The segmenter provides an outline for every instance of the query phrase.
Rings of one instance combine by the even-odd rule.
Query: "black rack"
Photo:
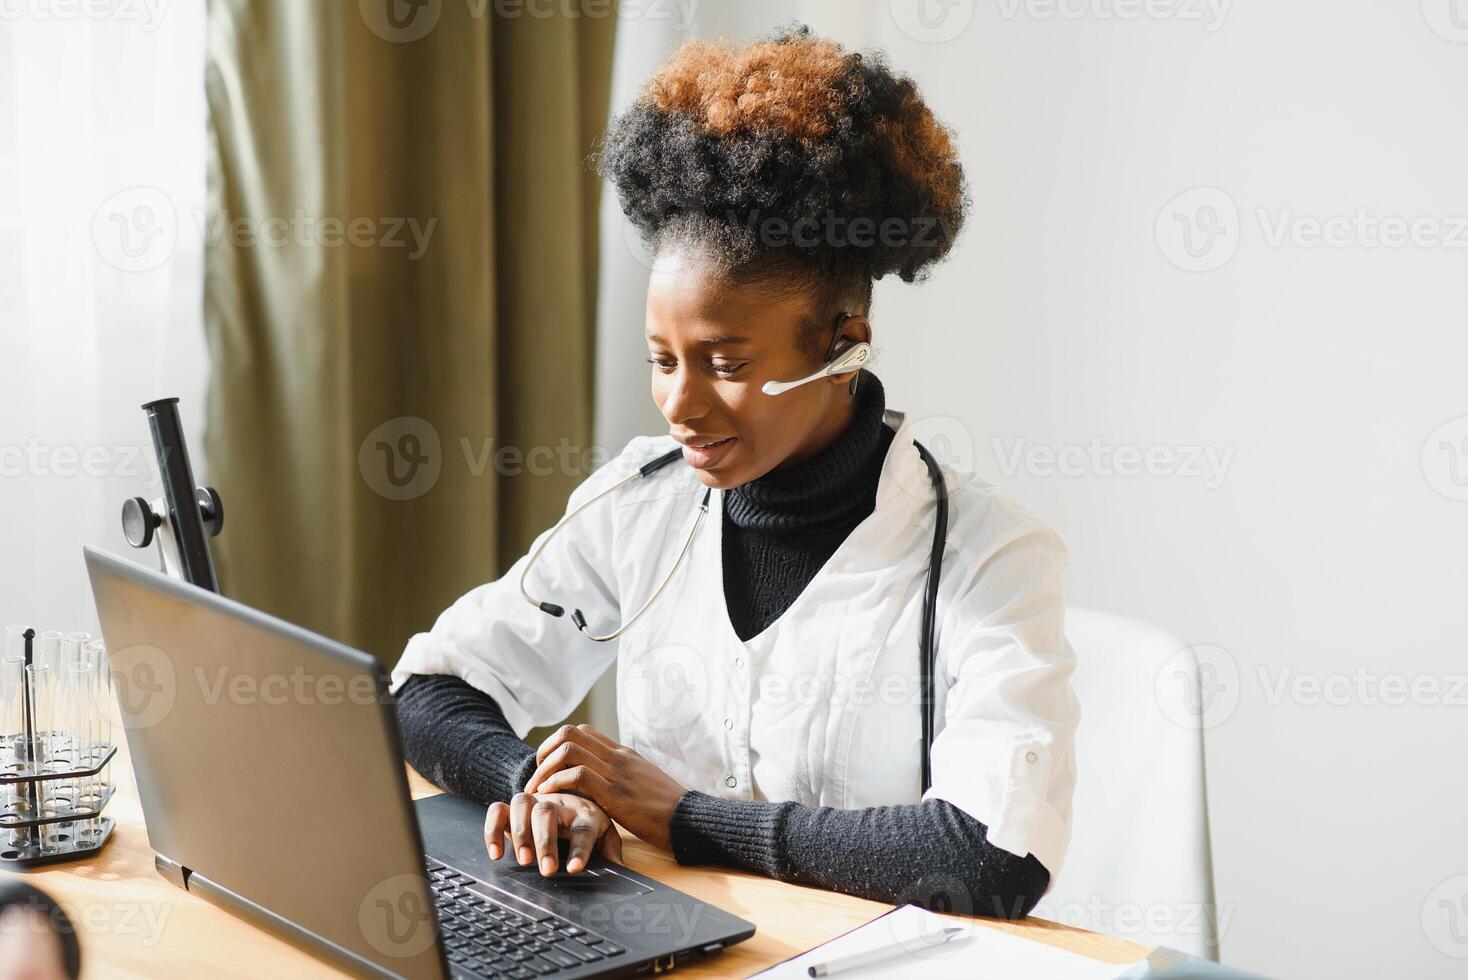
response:
[[[100,774],[118,752],[115,743],[87,746],[89,761],[100,747],[101,755],[91,767],[33,772],[0,771],[0,788],[20,785],[16,800],[0,810],[0,867],[20,868],[79,858],[99,851],[111,837],[116,820],[100,816],[117,789],[113,783],[97,783],[85,810],[74,807],[45,809],[40,785],[47,782],[68,782]],[[37,746],[55,734],[54,730],[35,731],[28,677],[22,672],[23,729],[16,743],[16,755],[24,754],[27,769],[35,769]],[[34,630],[25,631],[25,667],[32,665]],[[54,824],[63,825],[49,836],[39,828]],[[95,818],[97,824],[86,834],[84,825]]]

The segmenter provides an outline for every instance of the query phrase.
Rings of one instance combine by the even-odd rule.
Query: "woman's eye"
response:
[[[708,369],[720,377],[729,377],[736,373],[744,367],[747,362],[711,362]],[[676,361],[667,357],[650,356],[644,360],[666,374],[676,369]]]

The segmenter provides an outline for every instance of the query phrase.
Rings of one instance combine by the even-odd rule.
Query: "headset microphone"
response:
[[[761,387],[762,392],[768,395],[776,395],[821,378],[859,372],[871,355],[872,349],[868,342],[858,342],[845,349],[838,355],[834,353],[836,345],[841,340],[841,326],[856,315],[844,311],[837,317],[831,342],[826,353],[826,361],[822,368],[801,379],[786,382],[768,381]],[[859,376],[852,378],[849,390],[850,394],[855,395]]]
[[[872,349],[869,343],[859,342],[844,351],[815,372],[801,379],[783,382],[771,381],[765,383],[760,390],[767,395],[777,395],[815,380],[826,377],[852,373],[860,370],[868,359]]]

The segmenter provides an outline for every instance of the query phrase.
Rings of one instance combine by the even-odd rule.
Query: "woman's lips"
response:
[[[696,447],[687,444],[683,444],[683,456],[689,465],[697,469],[708,469],[718,464],[734,446],[737,441],[737,437],[728,437],[710,444],[704,444]]]

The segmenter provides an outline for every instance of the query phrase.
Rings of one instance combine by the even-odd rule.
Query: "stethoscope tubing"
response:
[[[946,543],[948,516],[948,496],[945,481],[938,463],[924,446],[914,440],[914,445],[927,466],[934,484],[936,499],[935,527],[924,597],[924,604],[920,642],[922,709],[922,740],[924,748],[921,758],[921,777],[923,794],[931,787],[931,748],[934,738],[934,715],[933,676],[936,654],[936,608],[943,553]]]
[[[946,483],[939,465],[929,451],[917,441],[913,441],[934,483],[936,508],[934,535],[925,586],[920,641],[922,732],[921,778],[923,795],[931,786],[931,748],[935,734],[933,678],[936,656],[936,603],[947,533],[949,504]],[[604,497],[638,480],[647,478],[682,456],[682,448],[669,451],[640,466],[638,470],[568,512],[531,553],[521,572],[519,588],[526,601],[549,615],[561,617],[565,608],[553,603],[538,600],[529,594],[525,584],[530,570],[545,548],[563,528],[585,510]],[[609,634],[599,635],[590,632],[583,612],[578,608],[573,610],[571,618],[577,629],[597,643],[616,640],[635,624],[662,595],[688,555],[698,530],[709,509],[711,490],[706,488],[689,532],[675,561],[659,585],[633,616]]]

